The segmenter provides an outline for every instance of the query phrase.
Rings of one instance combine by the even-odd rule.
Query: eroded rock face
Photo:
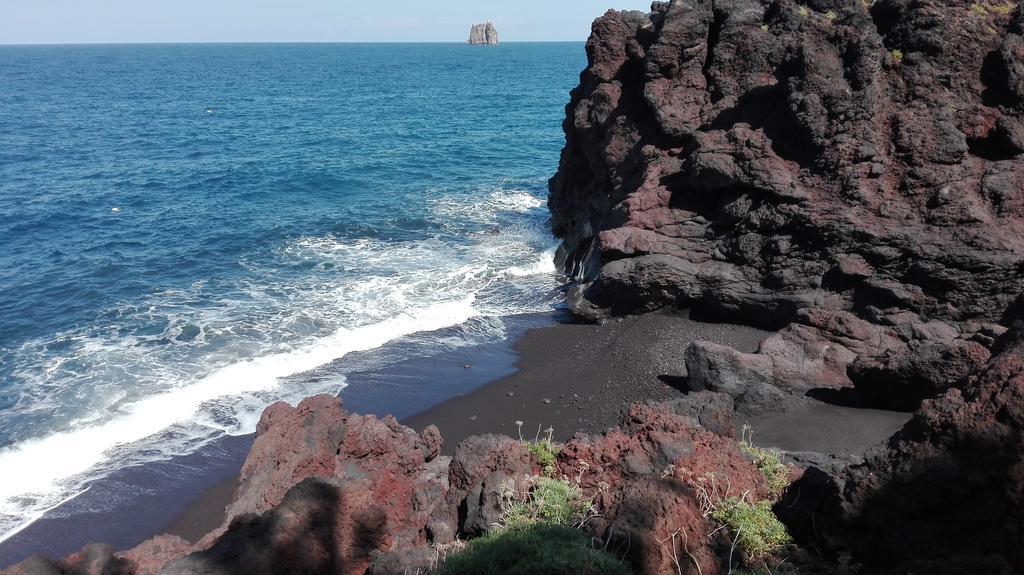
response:
[[[610,12],[596,22],[588,46],[589,63],[567,109],[565,147],[549,198],[554,234],[564,239],[564,267],[584,284],[575,294],[575,311],[589,318],[675,306],[692,306],[713,317],[772,327],[787,325],[802,307],[852,311],[863,317],[909,312],[950,323],[996,319],[1024,286],[1024,236],[1019,233],[1024,206],[1021,10],[991,9],[970,0],[943,2],[881,0],[872,3],[829,1],[693,0],[655,3],[652,13]]]
[[[1016,3],[911,0],[843,1],[679,0],[655,3],[650,14],[611,11],[595,23],[588,47],[589,64],[567,108],[565,149],[550,188],[553,232],[565,241],[559,257],[578,284],[569,294],[575,313],[592,320],[668,307],[689,307],[707,317],[779,329],[753,354],[699,341],[685,352],[690,387],[729,395],[739,411],[764,414],[810,396],[834,403],[918,411],[906,428],[861,461],[811,455],[795,498],[777,509],[804,540],[834,552],[848,552],[874,572],[1024,573],[1021,551],[1024,443],[1020,418],[1024,349],[1019,324],[1024,304],[1011,305],[1024,286],[1024,9]]]

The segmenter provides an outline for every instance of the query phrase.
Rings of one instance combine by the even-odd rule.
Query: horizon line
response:
[[[221,41],[189,40],[187,41],[146,41],[74,42],[6,42],[0,41],[0,47],[63,46],[116,46],[147,45],[217,45],[290,44],[328,45],[347,44],[400,44],[415,45],[428,44],[451,45],[471,45],[466,41],[323,41],[281,40],[259,41]],[[524,40],[502,41],[497,45],[480,45],[485,48],[499,46],[503,44],[573,43],[585,43],[585,40]]]

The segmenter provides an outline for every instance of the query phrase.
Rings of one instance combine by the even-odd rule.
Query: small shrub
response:
[[[898,49],[893,49],[890,54],[893,61],[898,64],[902,63],[904,56],[903,52]]]
[[[809,10],[805,6],[801,6],[798,10],[798,14],[802,17],[807,17],[809,14]]]
[[[1000,4],[989,5],[987,8],[991,13],[999,15],[1008,15],[1012,13],[1017,7],[1017,3],[1009,1],[1007,1]]]
[[[740,450],[752,458],[755,466],[760,472],[765,477],[770,495],[775,499],[781,496],[789,484],[789,470],[786,465],[782,463],[780,456],[777,452],[767,450],[756,447],[746,441],[740,441],[739,446]]]
[[[547,477],[536,477],[532,479],[533,485],[526,497],[522,498],[514,490],[513,485],[508,485],[503,496],[504,501],[503,526],[511,528],[524,527],[541,523],[562,526],[580,526],[588,519],[592,510],[591,501],[586,498],[579,487],[567,480]]]
[[[970,9],[973,14],[980,17],[985,17],[991,14],[1005,16],[1011,14],[1017,7],[1017,3],[1008,0],[997,4],[989,3],[975,3],[970,6]]]
[[[826,19],[830,21],[830,22],[835,20],[838,18],[838,14],[835,12],[831,10],[829,10],[825,15]]]
[[[438,575],[486,575],[491,574],[514,575],[627,575],[631,572],[627,565],[610,554],[593,548],[590,539],[578,530],[565,527],[538,524],[529,526],[501,530],[470,542],[464,552],[451,556],[434,572]]]
[[[553,473],[555,461],[559,450],[552,443],[545,441],[527,443],[527,447],[529,451],[537,461],[541,468],[549,475]]]
[[[761,562],[780,547],[790,542],[791,539],[785,527],[772,512],[770,501],[763,501],[752,504],[743,499],[732,497],[720,502],[712,513],[712,517],[727,527],[732,534],[747,563]]]

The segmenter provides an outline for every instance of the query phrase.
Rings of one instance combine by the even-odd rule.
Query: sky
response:
[[[610,8],[648,11],[651,0],[361,0],[0,0],[0,44],[176,42],[465,42],[472,24],[489,20],[495,23],[502,41],[583,41],[588,37],[592,20]]]

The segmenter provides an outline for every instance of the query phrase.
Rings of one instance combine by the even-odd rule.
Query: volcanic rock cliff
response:
[[[1024,287],[1024,10],[1014,2],[905,0],[847,1],[690,0],[654,3],[651,14],[611,11],[596,22],[587,46],[589,62],[567,108],[566,143],[558,173],[550,182],[553,232],[564,240],[560,263],[576,282],[569,303],[577,314],[592,321],[663,308],[689,308],[705,317],[779,329],[753,355],[701,341],[685,351],[689,388],[727,393],[741,414],[782,411],[811,397],[845,405],[917,411],[908,426],[857,464],[812,466],[777,509],[801,542],[833,557],[852,557],[870,572],[1024,573],[1019,543],[1024,532],[1024,446],[1021,308],[1015,301]]]
[[[1024,165],[1019,158],[1024,146],[1024,42],[1020,12],[1013,4],[968,1],[884,0],[869,2],[838,0],[691,0],[654,3],[653,13],[610,12],[595,23],[588,47],[589,64],[567,108],[566,144],[549,196],[554,233],[564,239],[565,268],[583,284],[574,303],[577,311],[589,317],[695,305],[719,318],[774,327],[790,324],[801,307],[851,311],[878,323],[899,323],[908,313],[955,323],[995,321],[1024,286]]]

